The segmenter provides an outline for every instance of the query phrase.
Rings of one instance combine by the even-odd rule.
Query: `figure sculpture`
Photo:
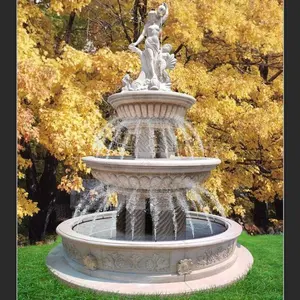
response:
[[[132,81],[128,74],[125,75],[123,79],[123,87],[122,91],[141,90],[171,90],[171,85],[170,78],[166,70],[175,68],[176,60],[173,54],[169,54],[173,47],[169,44],[161,45],[159,38],[163,25],[167,18],[169,13],[167,4],[165,3],[159,6],[157,10],[151,10],[148,14],[147,20],[143,30],[137,41],[129,45],[129,49],[139,55],[141,60],[141,72],[136,80]],[[137,46],[142,42],[145,37],[145,48],[142,52]]]

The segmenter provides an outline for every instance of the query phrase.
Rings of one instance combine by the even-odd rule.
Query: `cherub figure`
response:
[[[135,90],[132,87],[132,80],[129,74],[128,73],[123,77],[122,82],[123,86],[122,91],[130,91]]]
[[[170,89],[171,83],[169,75],[166,70],[168,69],[170,70],[174,69],[177,60],[176,59],[174,54],[170,54],[172,47],[170,44],[165,44],[162,48],[157,62],[157,66],[159,77],[160,82],[163,83],[166,89]]]

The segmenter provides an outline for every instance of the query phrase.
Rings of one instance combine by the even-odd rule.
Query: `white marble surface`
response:
[[[151,159],[109,159],[91,156],[89,156],[82,159],[85,164],[90,168],[94,170],[106,171],[110,171],[115,172],[118,174],[122,174],[127,173],[132,175],[145,174],[172,174],[180,176],[185,173],[199,173],[211,170],[221,163],[220,159],[216,158],[211,158],[205,157],[201,158],[197,158]]]
[[[119,118],[125,119],[148,118],[148,119],[157,118],[166,121],[171,120],[178,121],[184,117],[187,111],[196,101],[194,97],[186,94],[176,92],[154,91],[131,91],[114,94],[108,97],[108,101],[117,112]]]
[[[100,278],[95,278],[77,271],[72,268],[66,261],[64,257],[62,245],[59,245],[49,253],[46,263],[51,272],[61,280],[69,285],[73,287],[84,288],[90,289],[97,292],[110,292],[122,294],[127,294],[131,295],[136,294],[149,294],[156,295],[189,293],[200,290],[212,289],[229,285],[243,278],[249,271],[253,263],[253,257],[247,249],[240,245],[237,246],[236,253],[237,257],[234,263],[228,268],[226,270],[213,275],[204,277],[196,280],[189,280],[188,275],[183,275],[182,277],[184,281],[179,282],[163,283],[125,283],[121,281],[116,281]]]
[[[211,170],[215,168],[221,161],[216,158],[203,158],[163,159],[109,159],[89,156],[91,157],[84,157],[82,160],[86,163],[87,167],[92,168],[92,173],[95,178],[107,185],[125,189],[136,190],[167,190],[190,189],[196,184],[200,184],[206,180],[209,175]]]
[[[182,249],[208,246],[230,241],[238,238],[242,231],[242,228],[239,224],[232,220],[218,216],[207,214],[203,214],[196,212],[189,212],[190,218],[199,215],[207,216],[212,219],[219,220],[229,228],[224,232],[213,236],[197,239],[173,241],[159,241],[155,242],[143,241],[129,241],[117,240],[101,239],[81,234],[73,230],[74,225],[87,220],[93,220],[95,214],[90,214],[86,216],[73,218],[67,220],[59,224],[56,230],[57,233],[64,238],[70,239],[76,242],[85,243],[89,245],[112,247],[117,247],[131,249],[142,249],[146,250],[155,249]],[[105,218],[110,218],[116,212],[109,212],[95,213],[98,215]]]
[[[61,236],[66,260],[73,269],[85,274],[91,275],[95,278],[103,278],[113,280],[120,280],[124,282],[167,283],[184,280],[177,275],[183,270],[187,269],[186,278],[193,280],[209,276],[223,271],[227,268],[230,268],[237,258],[236,245],[236,241],[242,230],[242,227],[234,221],[214,215],[208,215],[212,222],[217,222],[227,228],[225,231],[214,235],[206,237],[182,240],[164,241],[133,241],[102,238],[90,236],[76,230],[77,224],[87,223],[94,219],[101,220],[102,217],[106,221],[113,216],[116,212],[105,212],[88,215],[83,217],[73,218],[61,223],[57,228],[57,233]],[[207,215],[195,212],[190,212],[190,218],[206,218]],[[192,262],[187,266],[183,265],[186,259]],[[92,267],[93,273],[90,272]]]

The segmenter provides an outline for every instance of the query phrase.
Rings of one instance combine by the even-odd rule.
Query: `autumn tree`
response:
[[[174,12],[164,33],[178,50],[177,56],[181,61],[173,72],[174,84],[178,91],[189,93],[196,97],[197,102],[190,111],[189,118],[193,123],[203,140],[206,147],[206,155],[219,157],[223,162],[213,173],[206,185],[209,190],[214,193],[225,207],[228,214],[243,215],[252,211],[255,223],[266,230],[267,225],[267,203],[277,202],[277,216],[281,214],[282,206],[278,204],[282,199],[283,156],[282,137],[283,114],[282,51],[283,44],[282,31],[282,2],[275,1],[192,1],[188,6],[182,6],[179,1],[169,1]]]
[[[82,189],[82,178],[89,171],[81,161],[81,157],[95,154],[100,149],[95,149],[94,138],[112,114],[111,108],[105,102],[110,94],[120,91],[122,78],[127,71],[134,78],[139,70],[139,59],[128,50],[128,45],[135,40],[141,31],[148,10],[158,6],[160,1],[146,0],[87,0],[39,1],[19,0],[18,5],[18,164],[19,171],[18,210],[19,218],[36,213],[30,219],[32,241],[41,239],[55,203],[59,202],[57,188],[68,192]],[[254,216],[256,224],[262,227],[267,225],[267,204],[275,202],[278,217],[282,206],[282,122],[283,115],[282,54],[282,2],[275,0],[264,1],[254,0],[214,1],[196,0],[185,2],[178,0],[166,1],[170,9],[170,15],[163,29],[162,40],[172,45],[178,62],[176,68],[170,73],[173,83],[173,90],[193,95],[197,101],[188,114],[188,118],[203,141],[205,150],[204,155],[196,145],[197,139],[193,141],[195,154],[221,158],[222,163],[213,173],[206,185],[207,189],[221,201],[228,215]]]
[[[45,230],[54,206],[58,202],[57,195],[57,187],[68,192],[72,190],[80,191],[82,187],[82,179],[81,175],[89,171],[81,161],[81,157],[95,153],[94,138],[99,131],[104,122],[99,107],[103,95],[117,89],[121,81],[124,66],[129,69],[134,68],[137,60],[127,60],[127,52],[116,55],[107,48],[100,49],[94,56],[69,46],[69,34],[72,29],[70,22],[74,13],[79,14],[82,7],[90,1],[54,1],[36,4],[25,0],[18,2],[18,101],[19,117],[18,127],[19,187],[23,197],[19,197],[19,218],[37,211],[36,205],[39,210],[30,220],[30,237],[32,241],[40,240]],[[42,158],[44,167],[41,176],[38,176],[36,162],[38,158]],[[69,18],[57,16],[62,14],[68,14]]]

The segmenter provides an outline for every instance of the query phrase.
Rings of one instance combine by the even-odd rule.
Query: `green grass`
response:
[[[228,287],[209,291],[185,295],[164,297],[164,299],[209,300],[276,300],[283,299],[283,235],[270,235],[250,236],[243,232],[239,239],[239,243],[248,248],[254,257],[254,264],[246,278]],[[23,300],[28,299],[32,300],[39,299],[43,300],[52,299],[58,300],[62,299],[83,300],[101,299],[106,300],[116,300],[141,299],[148,300],[161,299],[161,296],[124,296],[104,293],[98,294],[85,290],[71,288],[63,284],[50,273],[45,264],[46,257],[50,250],[60,242],[60,239],[52,245],[28,246],[18,249],[18,299]]]

